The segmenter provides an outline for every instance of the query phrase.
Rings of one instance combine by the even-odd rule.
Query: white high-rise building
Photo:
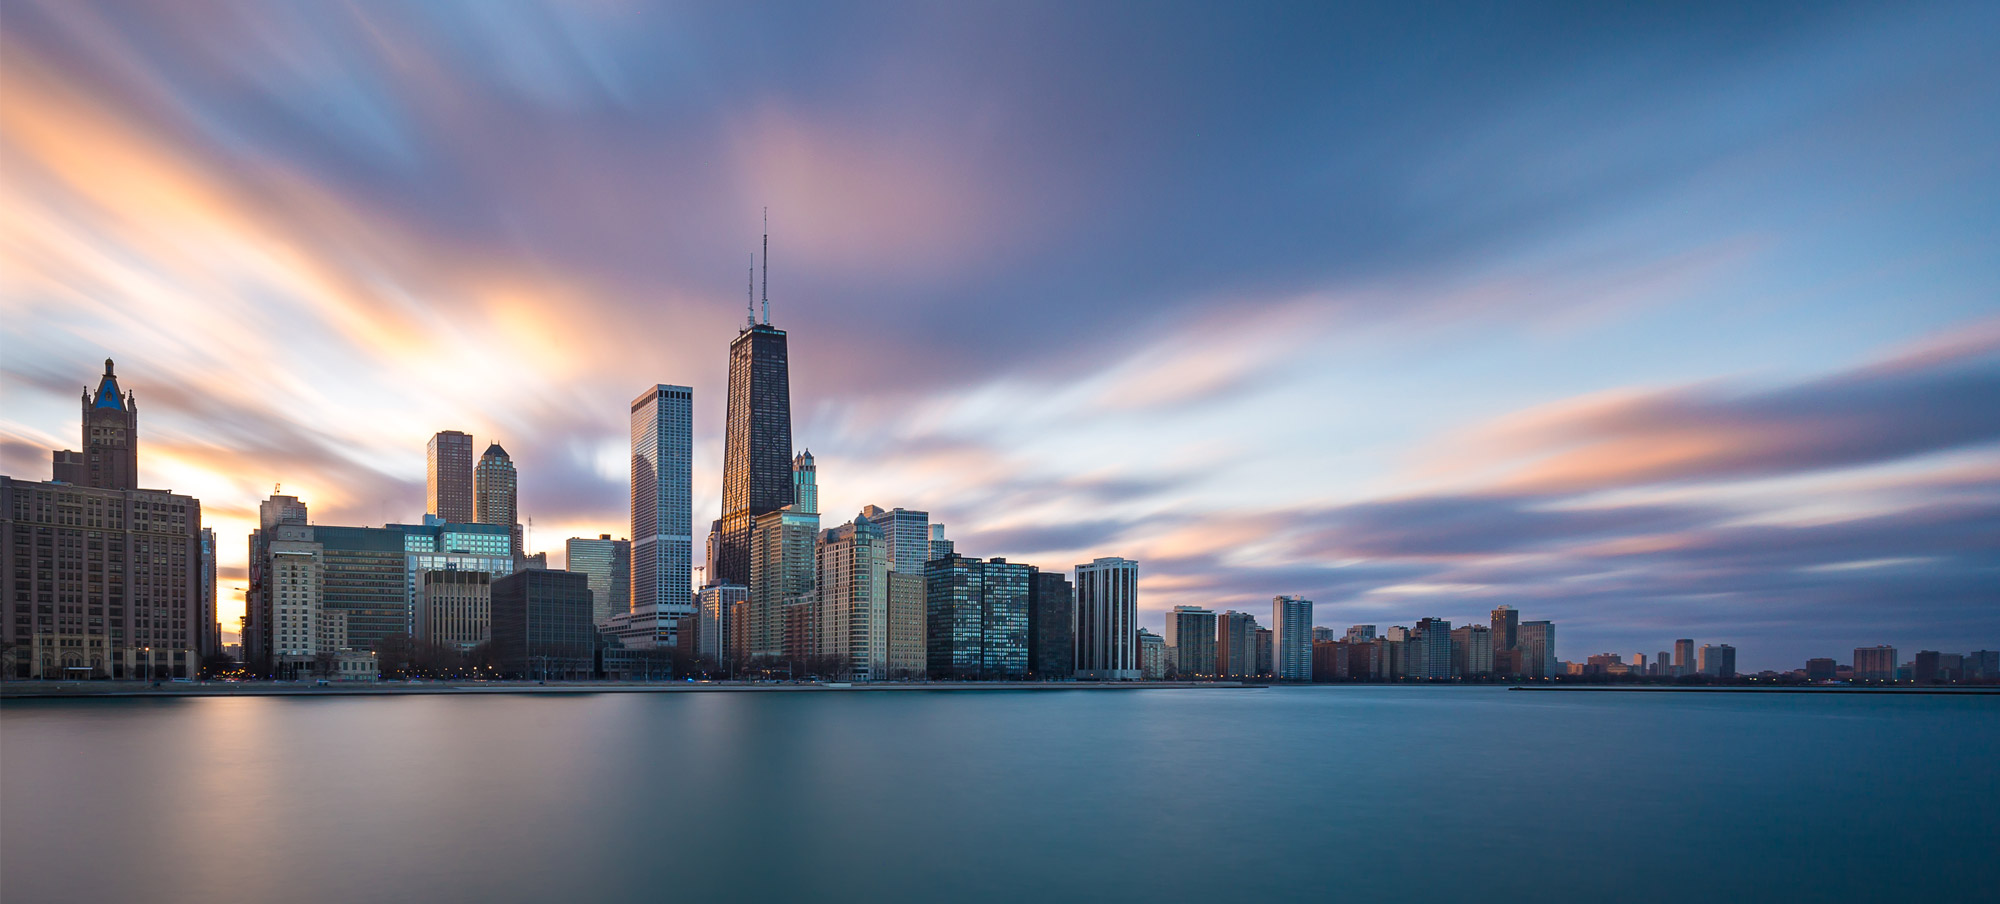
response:
[[[641,393],[631,404],[632,475],[631,480],[631,597],[633,615],[660,616],[662,621],[696,613],[691,594],[692,515],[691,510],[692,388],[661,384]]]
[[[887,546],[891,570],[908,574],[923,575],[924,563],[930,560],[930,528],[928,512],[902,509],[885,510],[873,504],[862,509],[862,515],[882,529]]]
[[[1276,596],[1273,601],[1272,627],[1273,637],[1272,657],[1273,677],[1279,680],[1293,680],[1308,681],[1312,679],[1312,601],[1297,596]]]
[[[1074,630],[1077,677],[1100,680],[1138,680],[1142,677],[1137,647],[1137,561],[1115,557],[1105,557],[1075,568],[1076,618]]]

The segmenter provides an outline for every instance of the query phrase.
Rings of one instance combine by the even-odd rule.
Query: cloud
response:
[[[1624,391],[1570,400],[1503,417],[1451,441],[1469,451],[1428,468],[1426,474],[1500,471],[1499,485],[1521,492],[1579,492],[1648,484],[1746,479],[1867,465],[1953,450],[2000,439],[2000,340],[1985,337],[1946,354],[1919,355],[1778,389],[1732,392],[1713,386],[1661,391]]]

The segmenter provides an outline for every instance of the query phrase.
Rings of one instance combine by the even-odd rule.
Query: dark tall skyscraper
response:
[[[427,448],[427,514],[436,515],[448,523],[474,523],[474,497],[472,437],[462,432],[447,430],[434,435]]]
[[[792,503],[794,477],[789,395],[787,334],[765,323],[747,325],[731,345],[724,456],[721,531],[715,574],[709,575],[709,581],[751,586],[749,538],[757,517]]]
[[[137,424],[136,397],[131,394],[121,394],[111,359],[106,359],[104,372],[94,394],[86,387],[81,400],[81,452],[58,450],[53,452],[54,480],[78,486],[117,490],[138,489],[137,462]]]

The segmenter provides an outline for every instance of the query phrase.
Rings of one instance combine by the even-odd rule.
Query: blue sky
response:
[[[281,481],[327,523],[385,523],[421,512],[423,440],[443,428],[503,442],[518,462],[536,546],[626,529],[624,400],[655,381],[697,388],[697,513],[716,509],[725,360],[765,207],[770,207],[772,318],[793,335],[795,436],[819,458],[827,523],[869,503],[930,509],[968,552],[1064,567],[1100,554],[1139,558],[1147,618],[1183,602],[1265,612],[1274,593],[1311,595],[1320,625],[1478,619],[1500,602],[1561,624],[1560,655],[1662,650],[1677,636],[1737,644],[1744,666],[1778,667],[1876,642],[1960,651],[2000,644],[2000,141],[2000,13],[1990,5],[1208,4],[97,4],[8,1],[0,34],[1,310],[0,472],[45,478],[49,446],[74,446],[74,395],[109,355],[142,402],[145,479],[201,496],[237,572],[255,502]]]

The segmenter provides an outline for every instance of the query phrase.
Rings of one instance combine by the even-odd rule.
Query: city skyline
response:
[[[1115,555],[1140,562],[1140,624],[1158,633],[1174,605],[1261,613],[1275,594],[1315,600],[1317,624],[1473,622],[1500,603],[1562,624],[1563,652],[1654,650],[1683,637],[1735,646],[1748,672],[1885,642],[1907,650],[1990,647],[2000,501],[2000,318],[1995,317],[1995,195],[1961,111],[1995,102],[1996,63],[1973,54],[1995,11],[1938,4],[1896,17],[1831,7],[1806,18],[1695,13],[1709,29],[1640,38],[1642,19],[1590,18],[1538,39],[1530,22],[1484,23],[1547,51],[1543,68],[1509,73],[1470,53],[1485,89],[1400,90],[1397,62],[1369,60],[1391,101],[1455,127],[1421,130],[1340,89],[1289,84],[1271,104],[1234,111],[1198,84],[1256,85],[1259,57],[1304,61],[1278,21],[1229,24],[1208,38],[1216,60],[1190,69],[1144,54],[1120,60],[1185,104],[1171,108],[1119,83],[1047,109],[980,93],[1019,38],[954,34],[919,56],[955,77],[912,88],[886,74],[832,67],[813,41],[913,49],[924,21],[872,38],[859,24],[818,22],[744,45],[759,58],[796,60],[758,77],[695,58],[692,75],[652,69],[618,33],[659,37],[668,20],[510,7],[467,36],[446,36],[399,10],[241,10],[195,32],[168,10],[131,10],[158,27],[112,31],[83,4],[22,4],[0,36],[0,146],[15,178],[0,213],[25,239],[6,254],[23,278],[6,289],[0,474],[46,480],[49,450],[75,446],[74,392],[107,357],[147,410],[140,486],[198,497],[218,536],[224,625],[241,609],[245,538],[273,482],[332,524],[414,523],[424,511],[424,440],[449,427],[507,446],[519,468],[519,517],[538,522],[532,550],[561,553],[566,538],[626,534],[630,441],[621,401],[658,382],[693,387],[693,523],[719,513],[728,335],[742,323],[741,266],[768,203],[778,264],[772,302],[791,337],[793,452],[813,448],[828,526],[872,504],[930,512],[965,554],[1063,566]],[[414,75],[366,47],[366,32],[449,50]],[[593,143],[494,149],[483,138],[568,124]],[[1352,130],[1288,134],[1283,104],[1354,114]],[[1603,56],[1612,48],[1647,54],[1684,78],[1640,86]],[[1062,45],[1044,77],[1102,79],[1105,61]],[[1274,151],[1272,182],[1231,169],[1233,137]],[[1972,74],[1927,104],[1887,103],[1950,70]],[[348,48],[337,65],[301,51],[307,32]],[[1167,13],[1138,27],[1185,39],[1198,23]],[[1611,110],[1574,73],[1609,79],[1625,109]],[[1083,120],[1103,128],[1086,148],[1053,139]],[[1109,12],[1081,12],[1075,35],[1112,30]],[[696,191],[661,162],[721,176]],[[1150,166],[1098,168],[1163,142]],[[331,141],[314,118],[330,108],[348,128]],[[702,84],[711,94],[681,111],[675,93]],[[1769,106],[1746,116],[1727,102],[1741,93]],[[457,117],[435,106],[444,87],[465,104]],[[517,178],[545,151],[549,179]]]

